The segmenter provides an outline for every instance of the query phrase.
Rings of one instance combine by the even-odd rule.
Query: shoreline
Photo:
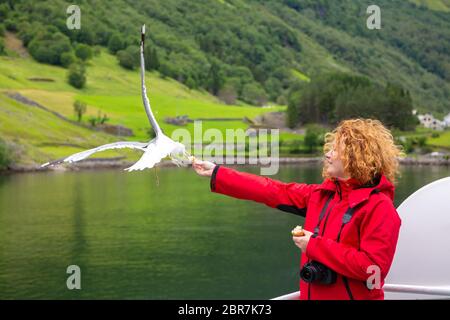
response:
[[[13,165],[8,169],[0,172],[0,174],[29,173],[27,172],[59,172],[102,169],[127,168],[135,162],[126,161],[121,158],[97,158],[83,160],[77,163],[69,164],[64,164],[51,167],[42,168],[38,165]],[[399,159],[400,165],[412,166],[450,166],[450,159],[423,157],[408,157]],[[277,163],[286,165],[293,164],[312,164],[322,162],[323,157],[280,157]],[[176,165],[169,160],[165,160],[157,165],[157,167],[176,167]],[[248,159],[246,159],[245,163],[235,163],[230,166],[241,166],[266,165],[259,163],[248,163]]]

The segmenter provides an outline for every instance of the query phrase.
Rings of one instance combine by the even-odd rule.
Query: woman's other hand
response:
[[[292,237],[294,242],[296,246],[300,248],[303,253],[305,252],[310,238],[312,234],[313,233],[306,230],[303,230],[305,234],[306,235],[298,237],[294,236]]]

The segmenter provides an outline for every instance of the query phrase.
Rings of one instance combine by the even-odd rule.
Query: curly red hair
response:
[[[344,169],[351,177],[357,180],[362,184],[370,183],[380,174],[384,174],[389,181],[396,184],[396,176],[399,175],[399,163],[398,158],[405,155],[401,146],[395,144],[394,139],[390,131],[379,120],[357,118],[343,121],[331,132],[325,134],[324,152],[326,153],[331,150],[336,146],[341,146],[340,157],[343,163]],[[327,163],[325,162],[322,174],[324,178],[332,178],[327,173]]]

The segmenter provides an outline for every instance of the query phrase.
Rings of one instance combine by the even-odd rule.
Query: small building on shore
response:
[[[434,118],[434,116],[430,113],[426,113],[424,114],[420,114],[417,116],[420,122],[425,128],[429,128],[433,130],[441,131],[443,130],[447,127],[447,123],[438,119]],[[447,117],[449,117],[450,115],[449,113]]]

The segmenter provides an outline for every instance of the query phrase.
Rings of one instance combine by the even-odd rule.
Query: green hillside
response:
[[[419,6],[422,6],[429,9],[439,11],[450,12],[450,1],[446,0],[409,0],[413,3],[414,3]]]
[[[46,0],[37,2],[29,0],[1,1],[0,8],[3,28],[17,32],[37,59],[55,64],[62,63],[58,55],[46,55],[45,48],[62,52],[74,50],[78,43],[105,46],[126,60],[130,60],[129,53],[135,52],[139,37],[138,31],[141,24],[146,23],[149,28],[149,47],[157,53],[158,66],[152,66],[163,74],[194,88],[203,88],[219,96],[221,89],[231,90],[242,100],[255,104],[255,94],[261,102],[267,99],[284,104],[291,87],[327,72],[343,71],[364,75],[383,85],[388,82],[401,85],[411,92],[417,109],[434,112],[441,116],[450,111],[450,16],[448,0],[377,1],[382,13],[382,30],[370,30],[366,28],[368,2],[360,0],[333,1],[329,0],[225,0],[221,1],[157,0],[138,0],[82,1]],[[80,30],[68,30],[66,26],[68,4],[78,4],[82,12],[82,26]],[[130,67],[134,61],[124,61]]]

